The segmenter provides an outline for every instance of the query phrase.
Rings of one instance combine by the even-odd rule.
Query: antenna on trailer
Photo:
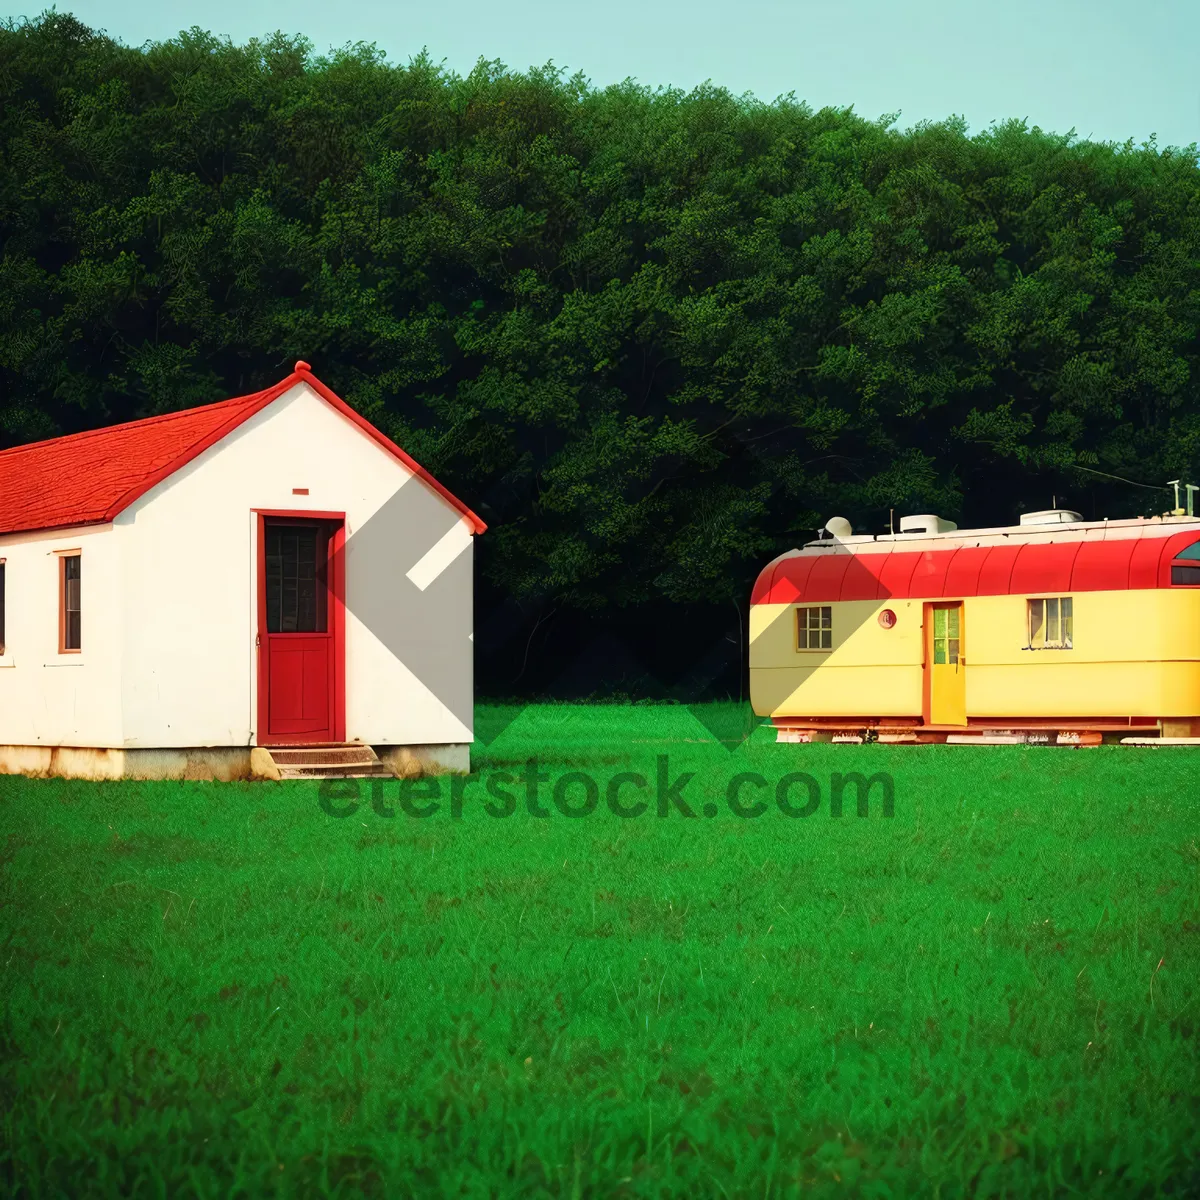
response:
[[[1185,510],[1180,506],[1179,499],[1179,488],[1181,480],[1177,479],[1168,482],[1168,486],[1174,488],[1174,507],[1171,514],[1176,516],[1185,515]]]
[[[1186,484],[1185,488],[1187,495],[1187,514],[1190,518],[1194,515],[1193,508],[1193,494],[1200,489],[1196,484]]]
[[[889,510],[889,534],[894,536],[894,507]]]

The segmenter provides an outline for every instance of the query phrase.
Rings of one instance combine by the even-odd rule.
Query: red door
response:
[[[326,520],[262,517],[259,521],[259,744],[329,743],[342,740],[340,638],[336,627],[340,616],[334,571],[341,524]]]

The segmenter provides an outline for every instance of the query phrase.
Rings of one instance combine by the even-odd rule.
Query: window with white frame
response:
[[[1072,611],[1072,597],[1056,597],[1028,600],[1028,648],[1035,650],[1051,649],[1068,650],[1073,648]]]

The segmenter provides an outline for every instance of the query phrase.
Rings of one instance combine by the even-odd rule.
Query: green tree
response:
[[[401,67],[361,43],[322,58],[306,40],[279,34],[238,47],[195,28],[166,43],[131,50],[58,13],[0,29],[0,446],[185,407],[264,387],[302,356],[345,398],[474,504],[493,528],[480,544],[481,613],[506,613],[479,672],[483,689],[540,688],[598,630],[624,639],[664,679],[740,624],[756,570],[838,511],[865,529],[885,529],[889,510],[935,510],[969,524],[1003,523],[1057,495],[1094,517],[1162,510],[1165,496],[1120,481],[1156,484],[1200,466],[1200,409],[1195,374],[1200,314],[1200,186],[1195,151],[1081,143],[1009,121],[970,138],[960,118],[908,130],[786,98],[769,105],[707,85],[688,93],[623,84],[599,90],[550,66],[520,74],[486,60],[461,78],[423,54]]]

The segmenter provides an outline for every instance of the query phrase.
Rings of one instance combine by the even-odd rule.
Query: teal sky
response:
[[[451,69],[465,74],[481,56],[520,70],[549,62],[585,73],[596,87],[631,77],[644,84],[692,87],[706,80],[768,101],[790,91],[814,107],[851,105],[867,119],[900,109],[899,126],[961,114],[974,132],[1012,116],[1061,134],[1074,127],[1080,139],[1141,142],[1156,132],[1159,147],[1200,142],[1200,0],[908,0],[907,4],[874,0],[460,0],[420,4],[405,0],[208,0],[203,5],[187,0],[61,0],[56,7],[130,45],[163,40],[194,24],[239,42],[280,29],[309,36],[319,52],[354,41],[374,42],[395,62],[405,62],[424,46]],[[36,16],[42,6],[0,0],[0,13],[7,17]]]

